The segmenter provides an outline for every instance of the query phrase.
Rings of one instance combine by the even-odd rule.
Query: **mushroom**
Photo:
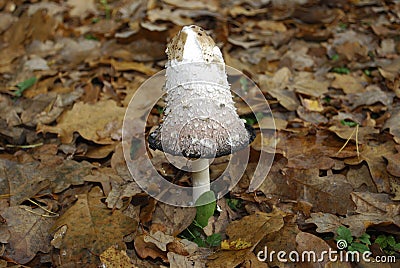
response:
[[[192,168],[193,199],[195,201],[204,193],[210,190],[209,159],[231,154],[244,148],[254,140],[255,136],[253,128],[240,119],[235,108],[225,69],[225,64],[220,50],[210,36],[198,25],[184,26],[181,31],[172,39],[167,48],[168,61],[166,65],[166,82],[164,87],[166,91],[166,105],[162,122],[155,131],[149,134],[148,140],[150,149],[157,149],[175,156],[183,156],[190,159],[195,159],[191,162]]]

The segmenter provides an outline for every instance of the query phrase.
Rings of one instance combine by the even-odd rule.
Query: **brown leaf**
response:
[[[365,192],[353,192],[351,195],[352,198],[357,207],[356,212],[361,213],[380,213],[384,215],[391,217],[399,216],[400,208],[400,204],[391,200],[388,194],[384,194]]]
[[[340,174],[334,174],[321,177],[320,178],[318,169],[301,170],[291,169],[285,169],[285,173],[289,183],[294,183],[298,184],[297,193],[298,191],[298,199],[302,199],[312,204],[313,206],[313,211],[329,212],[335,214],[345,215],[355,206],[351,200],[350,195],[353,190],[353,188],[347,180],[345,176]]]
[[[269,233],[265,237],[254,250],[255,253],[262,255],[262,257],[265,257],[265,251],[270,252],[274,251],[278,252],[282,250],[288,252],[296,250],[296,236],[300,231],[295,223],[294,223],[289,220],[294,218],[291,216],[287,216],[289,217],[285,217],[285,225],[281,229],[276,232]],[[269,260],[268,255],[266,260],[271,267],[280,266],[280,262],[275,258]],[[260,251],[264,254],[259,253]]]
[[[344,142],[336,138],[334,134],[324,131],[320,131],[313,135],[310,134],[304,137],[299,135],[291,135],[280,132],[278,136],[277,152],[282,153],[288,160],[288,167],[304,169],[316,168],[326,170],[332,168],[334,164],[332,157],[348,157],[356,155],[355,145],[348,145],[338,156],[337,154],[340,148],[343,146]]]
[[[26,206],[13,206],[4,210],[1,215],[7,222],[8,230],[10,233],[10,237],[6,249],[5,256],[19,263],[25,264],[34,258],[38,252],[48,253],[51,248],[50,243],[51,237],[49,233],[50,228],[54,222],[54,218],[39,216],[45,212],[41,208],[32,209]],[[29,210],[34,212],[27,211]]]
[[[369,135],[379,133],[379,130],[374,127],[368,126],[363,127],[361,126],[358,127],[358,132],[356,137],[356,135],[355,128],[353,127],[345,126],[340,123],[337,123],[337,124],[330,126],[329,129],[331,131],[338,135],[338,136],[344,140],[348,140],[349,139],[355,142],[357,138],[358,139],[358,143],[361,144],[365,143],[365,139],[367,139]]]
[[[67,2],[69,6],[73,7],[70,11],[70,15],[71,17],[75,17],[76,16],[81,18],[82,19],[86,17],[90,14],[97,14],[98,12],[94,0],[83,1],[75,0],[68,0]]]
[[[386,163],[383,157],[395,153],[394,148],[394,144],[392,141],[388,141],[382,144],[375,144],[371,142],[363,145],[360,154],[360,158],[354,158],[346,159],[345,162],[347,164],[353,165],[361,163],[364,159],[367,162],[370,172],[378,192],[383,192],[390,193],[390,181],[391,175],[387,172],[386,167]]]
[[[317,227],[316,231],[320,233],[324,233],[331,232],[336,233],[337,230],[339,226],[343,226],[342,225],[340,218],[335,215],[328,213],[316,212],[318,213],[311,213],[311,218],[308,219],[304,222],[309,223],[313,223],[318,226]]]
[[[390,133],[394,136],[394,141],[395,139],[396,143],[400,144],[400,119],[399,121],[400,115],[400,108],[396,108],[390,111],[390,117],[385,123],[383,127],[385,130],[385,128],[389,128],[390,129]]]
[[[398,215],[395,219],[379,213],[364,213],[362,214],[358,214],[349,216],[341,220],[343,224],[348,226],[353,236],[359,237],[366,232],[367,228],[375,226],[387,226],[394,223],[398,227],[400,227],[400,220]]]
[[[394,176],[399,177],[400,177],[400,148],[398,145],[397,147],[398,153],[396,154],[384,156],[388,162],[388,164],[387,168],[388,172]]]
[[[378,86],[374,85],[371,85],[367,87],[365,92],[350,94],[348,96],[349,100],[353,104],[351,108],[354,109],[360,106],[367,105],[371,105],[375,104],[379,102],[386,106],[390,106],[392,104],[393,100],[393,94],[388,93],[381,90]]]
[[[269,77],[265,75],[260,75],[258,78],[260,87],[263,92],[267,92],[273,97],[277,99],[281,105],[290,111],[296,110],[299,105],[299,102],[294,92],[287,89],[288,84],[289,86],[289,81],[292,75],[288,68],[284,67],[279,70],[275,73],[273,77]]]
[[[252,245],[251,249],[253,249],[266,234],[275,232],[279,230],[283,227],[283,213],[276,208],[273,212],[269,213],[263,213],[259,212],[248,216],[246,216],[239,220],[232,222],[227,228],[226,232],[229,237],[229,240],[236,240],[240,238],[242,240],[251,243]],[[254,230],[251,232],[247,231],[249,230]]]
[[[341,89],[343,90],[345,94],[350,94],[364,92],[364,87],[362,83],[364,82],[365,84],[365,81],[361,81],[355,77],[351,75],[345,74],[341,74],[333,73],[328,75],[328,77],[332,77],[335,79],[332,83],[331,86],[335,88]]]
[[[327,252],[329,251],[330,247],[324,240],[312,234],[304,232],[299,232],[296,237],[297,247],[297,252],[302,256],[303,251],[311,251],[315,253],[315,256],[311,255],[311,261],[307,261],[303,264],[308,264],[304,267],[314,267],[318,268],[322,266],[319,265],[325,265],[329,260],[329,256],[326,254],[322,254],[324,251]],[[318,259],[322,256],[324,257],[322,260]]]
[[[342,44],[337,46],[336,49],[339,54],[343,55],[350,61],[356,60],[358,59],[367,57],[368,53],[368,47],[364,46],[357,41],[355,42],[346,42]]]
[[[99,144],[111,144],[115,142],[112,138],[112,135],[116,132],[121,131],[122,122],[125,112],[125,108],[117,106],[113,100],[99,101],[95,104],[90,104],[81,102],[75,103],[72,110],[64,112],[57,120],[57,125],[55,126],[38,125],[38,132],[46,132],[57,133],[63,143],[71,143],[73,139],[73,134],[75,131],[80,133],[83,138]],[[113,129],[105,135],[100,135],[102,131],[106,131],[110,123],[116,124],[116,126],[111,128]]]
[[[161,224],[166,227],[165,233],[169,235],[176,236],[189,226],[193,221],[195,217],[196,213],[196,209],[193,207],[177,207],[170,205],[162,203],[157,203],[155,210],[153,214],[152,223],[154,225]]]
[[[313,73],[307,72],[300,72],[295,76],[293,85],[289,86],[295,90],[295,92],[314,97],[320,97],[328,92],[329,81],[320,81],[315,78]]]
[[[120,183],[116,181],[111,181],[112,189],[110,193],[108,195],[106,201],[108,207],[111,208],[115,208],[120,209],[122,208],[124,199],[126,199],[134,196],[142,192],[142,189],[135,183],[137,182]]]
[[[166,252],[164,252],[158,248],[155,244],[151,243],[146,243],[144,240],[145,235],[141,235],[136,237],[135,236],[135,241],[134,243],[135,249],[137,253],[141,258],[145,258],[150,257],[153,259],[160,258],[164,261],[168,261],[168,259],[166,255]]]
[[[54,231],[64,225],[69,226],[63,239],[59,250],[64,253],[60,255],[62,262],[75,262],[94,263],[98,262],[95,256],[100,254],[113,245],[117,245],[121,249],[125,249],[127,245],[122,241],[123,237],[131,233],[135,232],[138,223],[129,217],[125,216],[118,210],[113,211],[108,209],[100,200],[104,198],[103,193],[99,187],[95,187],[87,194],[82,194],[78,195],[78,201],[63,214],[56,222],[53,227]]]
[[[152,75],[156,73],[156,70],[142,63],[134,62],[122,62],[111,59],[111,64],[116,71],[123,71],[132,70],[137,71],[143,73],[147,75]]]

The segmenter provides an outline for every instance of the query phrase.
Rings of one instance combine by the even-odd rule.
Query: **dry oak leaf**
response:
[[[14,206],[5,209],[1,215],[7,221],[7,228],[10,234],[10,235],[4,256],[22,264],[27,263],[35,257],[38,252],[48,253],[51,248],[50,243],[51,237],[49,233],[49,230],[54,222],[54,218],[51,218],[40,216],[44,211],[40,209],[32,209],[27,206]],[[27,211],[29,210],[34,211],[34,212]]]
[[[297,190],[297,199],[305,200],[313,205],[313,209],[317,211],[328,212],[342,215],[346,215],[348,211],[355,207],[350,196],[353,190],[353,188],[344,175],[340,174],[332,174],[321,177],[319,175],[319,169],[314,168],[306,170],[290,169],[288,168],[284,170],[288,183],[294,183],[298,185]]]
[[[396,154],[385,156],[386,160],[388,161],[388,165],[387,168],[388,172],[394,176],[399,177],[400,177],[400,146],[396,146],[396,148],[398,151],[398,153]]]
[[[238,241],[239,239],[251,245],[249,248],[238,250],[223,250],[215,253],[208,257],[209,261],[207,263],[207,267],[236,267],[250,258],[250,255],[255,255],[251,252],[257,245],[267,234],[279,231],[284,225],[283,217],[287,215],[275,208],[271,213],[266,213],[260,212],[244,217],[237,221],[233,221],[227,228],[226,232],[230,241]]]
[[[93,166],[86,161],[78,162],[71,160],[65,160],[60,164],[56,162],[54,163],[49,162],[48,166],[38,161],[20,163],[3,159],[0,159],[0,182],[0,194],[4,195],[9,193],[11,206],[17,205],[30,198],[42,190],[47,188],[51,188],[53,192],[58,193],[73,185],[83,184],[84,182],[83,178],[90,173]]]
[[[278,100],[279,103],[289,111],[295,111],[300,104],[298,99],[296,95],[293,91],[287,89],[287,85],[288,86],[292,77],[291,71],[286,67],[285,67],[278,70],[272,77],[265,75],[259,75],[258,80],[260,87],[263,92],[266,92]]]
[[[371,142],[362,145],[359,158],[355,157],[356,158],[345,159],[345,163],[351,165],[359,165],[363,160],[367,162],[371,175],[378,192],[384,192],[389,193],[391,192],[390,185],[390,181],[393,177],[387,172],[386,167],[386,163],[384,159],[387,155],[392,155],[396,152],[394,148],[394,142],[390,140],[382,144],[375,144]]]
[[[265,248],[269,252],[273,251],[278,252],[282,250],[288,252],[296,250],[296,236],[300,231],[298,228],[297,223],[293,222],[294,220],[293,214],[285,217],[285,224],[279,231],[271,233],[266,235],[264,239],[262,239],[258,245],[254,250],[254,252],[259,253],[260,251],[265,252]],[[270,267],[280,267],[281,264],[276,258],[267,260]]]
[[[329,251],[330,247],[324,240],[312,234],[304,232],[299,232],[296,237],[297,247],[297,252],[299,252],[299,255],[302,256],[303,252],[307,251],[310,252],[310,251],[315,253],[315,255],[311,254],[309,255],[310,261],[305,260],[306,267],[315,268],[323,267],[329,261],[328,254],[324,254]],[[320,260],[321,256],[324,259]]]
[[[394,136],[394,139],[396,143],[400,144],[400,107],[399,107],[390,111],[391,116],[390,117],[385,123],[383,127],[383,129],[389,128],[390,129],[390,133]]]
[[[136,231],[137,222],[130,218],[124,215],[118,210],[113,211],[100,201],[104,196],[102,190],[98,187],[94,187],[88,194],[79,194],[77,202],[64,213],[55,223],[52,229],[55,231],[62,226],[67,225],[67,230],[62,240],[60,247],[61,252],[60,257],[63,263],[71,262],[90,263],[98,263],[97,256],[113,245],[117,245],[122,250],[126,248],[123,237]]]
[[[58,118],[56,126],[38,125],[37,131],[42,132],[46,132],[57,133],[63,143],[71,143],[73,139],[73,133],[77,132],[84,138],[99,144],[113,144],[115,139],[119,139],[123,120],[125,113],[125,108],[117,106],[116,102],[112,100],[104,100],[93,104],[78,102],[74,104],[72,110],[66,111]]]

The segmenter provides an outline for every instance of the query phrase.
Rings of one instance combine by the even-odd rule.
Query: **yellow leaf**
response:
[[[248,248],[252,246],[252,243],[250,242],[244,241],[239,238],[240,239],[235,240],[228,242],[230,241],[225,240],[221,242],[221,249],[228,250],[240,250]]]

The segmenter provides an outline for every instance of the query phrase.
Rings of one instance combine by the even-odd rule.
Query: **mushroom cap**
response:
[[[180,133],[175,133],[176,137],[167,134],[165,139],[161,133],[166,133],[163,130],[164,125],[162,124],[148,136],[149,147],[154,150],[157,149],[173,155],[182,155],[189,158],[210,158],[219,157],[231,154],[235,152],[243,149],[249,145],[255,138],[255,130],[249,125],[243,122],[243,130],[239,127],[236,126],[234,130],[227,130],[216,121],[197,119],[191,121],[183,127]],[[235,139],[230,138],[229,132],[234,132],[239,131],[234,138]]]
[[[184,27],[171,41],[167,48],[168,60],[166,72],[166,80],[165,89],[167,94],[164,115],[162,124],[148,136],[149,145],[150,149],[157,149],[173,155],[181,155],[192,158],[210,158],[224,156],[243,149],[255,139],[254,129],[239,118],[235,108],[226,74],[224,61],[221,52],[209,35],[199,27],[193,25]]]

